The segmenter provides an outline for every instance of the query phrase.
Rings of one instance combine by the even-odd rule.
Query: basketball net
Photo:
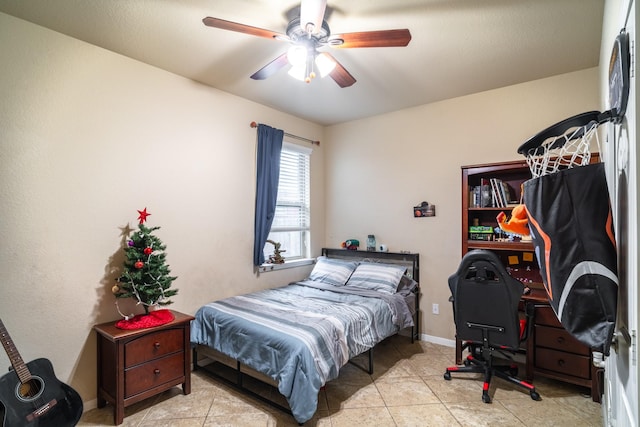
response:
[[[592,121],[584,125],[567,129],[562,135],[550,137],[545,140],[538,146],[530,149],[524,154],[533,178],[542,176],[552,174],[561,170],[575,167],[589,165],[591,157],[591,143],[595,136],[596,151],[600,151],[600,144],[597,129],[600,124],[596,121]]]

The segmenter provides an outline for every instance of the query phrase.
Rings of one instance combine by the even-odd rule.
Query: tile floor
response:
[[[536,378],[534,384],[542,397],[542,401],[533,401],[528,394],[498,379],[493,380],[490,392],[493,400],[490,405],[481,401],[482,380],[475,374],[453,375],[452,381],[444,381],[444,369],[455,361],[453,348],[422,341],[411,344],[409,338],[395,335],[377,346],[374,352],[374,374],[370,375],[350,363],[343,368],[338,379],[329,382],[320,393],[317,413],[305,426],[347,427],[358,426],[602,426],[601,406],[582,394],[585,389],[543,378]],[[289,415],[237,391],[199,370],[192,374],[192,391],[190,395],[182,395],[180,386],[125,409],[124,425],[140,427],[245,426],[298,426],[295,420]],[[113,426],[113,408],[108,404],[105,408],[89,410],[84,414],[78,426]],[[366,366],[366,357],[356,361]],[[263,386],[261,393],[273,393]]]

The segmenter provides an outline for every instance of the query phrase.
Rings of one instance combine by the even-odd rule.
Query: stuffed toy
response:
[[[358,239],[350,239],[343,242],[342,241],[341,247],[350,250],[358,250],[360,244]]]
[[[512,209],[511,216],[507,221],[507,215],[503,212],[499,213],[496,218],[500,229],[508,233],[522,236],[526,236],[530,235],[527,212],[524,204],[520,204]]]

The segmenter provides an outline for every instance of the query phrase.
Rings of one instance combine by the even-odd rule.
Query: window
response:
[[[280,171],[275,216],[268,239],[281,244],[281,250],[287,251],[282,254],[286,260],[292,260],[310,257],[309,245],[310,237],[310,159],[312,149],[285,142],[282,148],[280,163]],[[265,260],[273,253],[274,245],[267,242],[264,248]]]

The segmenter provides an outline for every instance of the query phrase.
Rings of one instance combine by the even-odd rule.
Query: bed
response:
[[[194,370],[199,368],[198,353],[235,367],[237,374],[234,385],[262,400],[265,398],[243,387],[243,375],[247,373],[275,386],[286,400],[288,409],[269,399],[270,403],[292,414],[298,423],[304,423],[313,416],[317,409],[319,389],[328,381],[337,378],[340,368],[356,356],[369,351],[369,373],[373,370],[371,351],[382,340],[402,331],[409,331],[411,341],[419,337],[419,254],[352,251],[324,248],[308,279],[277,288],[264,290],[208,303],[198,310],[191,325],[191,339],[194,350]]]

